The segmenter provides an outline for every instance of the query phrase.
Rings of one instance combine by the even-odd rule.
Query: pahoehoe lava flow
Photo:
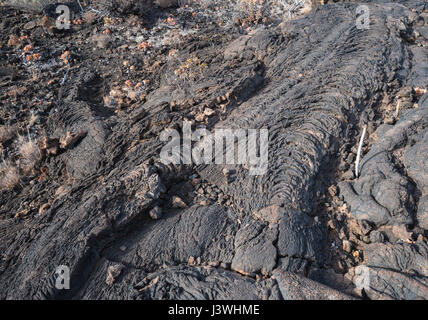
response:
[[[211,1],[183,6],[175,1],[98,1],[0,0],[0,256],[0,299],[416,299],[428,299],[428,4],[423,0],[327,1],[307,1],[292,14],[274,15],[274,0],[247,7],[251,0]],[[165,143],[160,137],[167,127],[181,131],[186,120],[193,128],[220,129],[268,129],[267,168],[265,174],[251,175],[247,165],[217,164],[164,164],[160,155]],[[58,29],[56,5],[68,5],[72,14],[70,29]],[[58,265],[70,269],[70,289],[62,290],[56,286]],[[359,139],[364,125],[368,132],[363,144],[358,178],[354,173]],[[369,28],[358,28],[358,7],[369,12]]]

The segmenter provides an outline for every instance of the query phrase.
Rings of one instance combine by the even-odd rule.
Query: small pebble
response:
[[[159,206],[155,206],[154,208],[150,210],[149,214],[150,216],[153,220],[157,220],[161,218],[162,218],[162,210]]]
[[[187,207],[186,203],[179,197],[177,196],[173,196],[172,201],[172,206],[175,208],[182,208],[182,209]]]
[[[344,251],[350,253],[352,249],[352,245],[350,241],[347,240],[343,240],[342,245],[343,243],[343,247],[342,247]]]

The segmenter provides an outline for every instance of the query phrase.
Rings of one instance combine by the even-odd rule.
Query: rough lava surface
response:
[[[279,23],[238,15],[229,25],[208,14],[210,7],[202,9],[169,7],[163,8],[145,1],[108,7],[77,8],[72,30],[59,32],[48,27],[51,1],[5,1],[1,3],[0,91],[1,125],[13,125],[19,133],[41,141],[42,158],[15,188],[0,191],[0,299],[428,299],[428,93],[428,4],[424,1],[354,1],[321,4],[312,0],[311,10]],[[265,175],[250,175],[247,167],[226,165],[165,165],[160,161],[161,133],[165,128],[181,129],[184,119],[212,130],[218,128],[269,129],[268,169]],[[55,269],[62,264],[71,270],[71,290],[57,290]],[[368,126],[358,178],[353,172],[356,150],[363,125]],[[370,10],[370,29],[356,28],[356,7],[366,5]],[[13,138],[0,142],[3,156],[18,161]],[[53,151],[48,144],[71,134],[73,144],[63,143]],[[25,60],[29,50],[42,55]],[[16,8],[32,9],[16,16]],[[37,119],[28,124],[31,115]]]

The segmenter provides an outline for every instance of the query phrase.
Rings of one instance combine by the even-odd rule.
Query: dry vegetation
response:
[[[11,126],[6,125],[2,125],[1,127],[0,125],[0,143],[2,143],[12,139],[15,133],[15,129]]]
[[[0,191],[9,190],[13,189],[15,187],[19,184],[20,180],[20,176],[18,168],[14,165],[8,161],[3,161],[0,165]]]
[[[21,178],[35,174],[35,170],[38,166],[42,156],[40,149],[36,141],[18,134],[16,141],[8,144],[9,148],[7,157],[3,156],[0,163],[0,191],[11,190],[20,184]],[[15,128],[11,126],[0,126],[0,144],[3,148],[4,143],[13,139],[16,134]]]
[[[39,147],[36,142],[35,142],[30,139],[27,141],[22,142],[18,151],[21,158],[19,163],[20,167],[24,174],[30,174],[41,159],[41,153]]]

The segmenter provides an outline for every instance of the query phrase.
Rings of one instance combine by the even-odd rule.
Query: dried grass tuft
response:
[[[19,153],[21,157],[20,164],[20,166],[22,170],[25,174],[31,173],[35,166],[37,165],[41,158],[41,153],[39,147],[36,142],[35,142],[30,139],[26,141],[22,142],[22,143],[19,149]]]
[[[20,180],[20,175],[17,167],[7,161],[8,162],[4,162],[0,163],[0,191],[9,190],[13,189],[15,187],[19,184]]]

